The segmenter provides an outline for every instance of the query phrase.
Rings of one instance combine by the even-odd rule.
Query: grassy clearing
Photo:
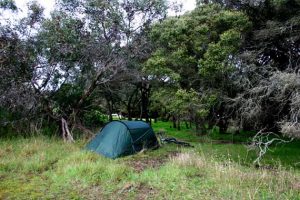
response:
[[[165,122],[159,121],[156,123],[152,122],[152,127],[155,132],[161,131],[161,130],[165,131],[168,135],[187,141],[192,142],[198,142],[203,138],[198,137],[193,130],[194,129],[186,128],[186,126],[181,126],[181,128],[179,132],[177,129],[172,128],[172,124],[169,122]]]
[[[114,160],[107,159],[96,154],[82,150],[86,140],[80,140],[73,144],[65,144],[60,139],[37,136],[28,139],[20,138],[11,140],[7,139],[0,141],[0,199],[300,199],[300,174],[298,169],[287,169],[276,165],[274,168],[258,169],[241,164],[233,159],[235,152],[242,152],[242,146],[231,146],[227,144],[201,143],[195,144],[195,148],[181,148],[175,145],[167,145],[155,151],[148,151],[134,155]]]
[[[188,129],[184,126],[182,126],[180,131],[171,127],[171,123],[167,122],[160,122],[156,123],[152,123],[153,128],[156,132],[162,129],[166,131],[169,136],[175,137],[182,140],[191,142],[195,147],[195,151],[196,151],[202,154],[206,157],[213,157],[219,161],[231,160],[239,164],[246,166],[251,166],[256,157],[256,152],[252,151],[248,151],[245,144],[250,141],[251,136],[253,136],[253,132],[243,132],[239,135],[229,134],[220,134],[217,128],[213,129],[208,135],[204,136],[197,136],[193,130],[194,129]],[[270,168],[281,166],[288,168],[292,167],[293,168],[300,170],[300,141],[298,140],[290,143],[285,144],[281,144],[271,147],[269,152],[264,156],[262,163],[265,167]]]

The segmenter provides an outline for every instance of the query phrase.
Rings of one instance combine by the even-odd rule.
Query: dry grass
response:
[[[217,193],[220,194],[226,193],[230,191],[229,197],[235,199],[289,199],[300,198],[300,177],[299,172],[291,170],[287,170],[279,168],[262,169],[248,168],[243,167],[236,163],[229,160],[225,162],[217,162],[213,159],[209,159],[193,152],[185,152],[179,154],[171,159],[171,161],[174,165],[178,165],[182,167],[194,167],[206,175],[206,178],[214,182],[218,186]]]
[[[183,166],[192,166],[198,168],[202,168],[206,167],[207,163],[206,159],[204,157],[200,156],[193,152],[183,152],[185,153],[181,153],[176,156],[170,158],[171,162],[172,162],[176,165]]]
[[[155,151],[147,151],[142,154],[114,160],[107,159],[95,154],[82,150],[82,144],[66,144],[58,140],[43,138],[32,138],[7,141],[0,141],[1,148],[0,167],[0,199],[295,199],[299,198],[300,178],[299,171],[293,170],[286,170],[279,167],[259,169],[243,166],[229,159],[223,161],[199,152],[201,146],[197,145],[194,149],[181,149],[174,145],[168,145]],[[140,165],[144,160],[143,169],[136,171],[132,164]]]

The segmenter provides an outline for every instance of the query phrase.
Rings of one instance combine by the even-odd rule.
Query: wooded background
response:
[[[294,138],[300,137],[300,79],[299,75],[300,59],[300,0],[253,0],[249,1],[237,0],[199,0],[194,10],[179,16],[167,16],[168,2],[161,0],[110,0],[58,0],[50,18],[44,17],[42,8],[35,0],[28,4],[28,15],[20,20],[1,20],[0,31],[0,135],[23,134],[38,132],[50,135],[60,135],[65,132],[87,134],[93,129],[112,119],[112,113],[119,113],[128,119],[151,119],[172,120],[174,128],[180,128],[183,122],[186,126],[195,125],[195,130],[199,135],[204,134],[214,126],[219,126],[221,132],[226,133],[230,130],[239,135],[239,130],[249,130],[278,133]],[[15,16],[19,12],[13,0],[0,0],[1,18],[9,10]]]

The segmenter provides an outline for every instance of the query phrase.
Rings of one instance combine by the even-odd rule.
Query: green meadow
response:
[[[300,199],[300,157],[299,142],[288,143],[283,146],[275,146],[264,156],[262,168],[257,168],[253,165],[253,161],[256,157],[256,152],[248,151],[245,143],[237,143],[232,136],[231,140],[217,139],[218,133],[212,133],[205,136],[196,136],[191,129],[184,128],[180,131],[170,128],[170,124],[166,122],[152,123],[155,131],[164,129],[169,136],[175,137],[180,140],[190,142],[194,147],[183,147],[173,144],[165,144],[156,150],[146,150],[138,154],[113,160],[105,158],[97,154],[83,150],[89,139],[77,139],[75,143],[65,143],[59,138],[42,136],[38,135],[27,138],[0,139],[0,199]]]

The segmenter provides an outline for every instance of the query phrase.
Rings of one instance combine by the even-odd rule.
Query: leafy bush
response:
[[[95,127],[104,125],[107,121],[108,123],[108,119],[107,115],[103,114],[101,111],[97,110],[93,110],[88,112],[83,115],[83,122],[85,126],[90,127]]]

